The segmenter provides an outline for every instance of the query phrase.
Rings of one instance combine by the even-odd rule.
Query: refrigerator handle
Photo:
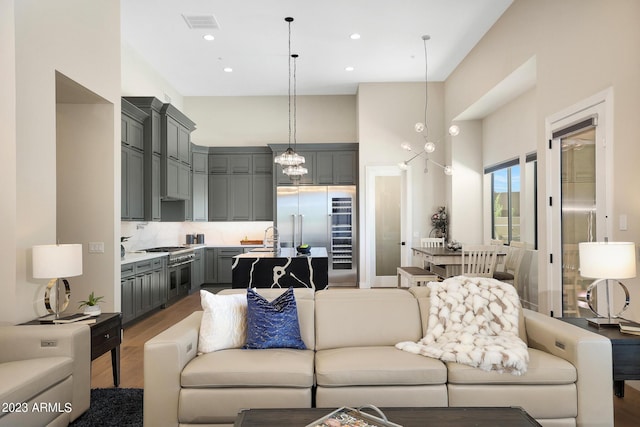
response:
[[[300,239],[299,244],[303,244],[304,243],[303,232],[303,221],[304,215],[300,214],[299,214],[299,221]]]
[[[328,214],[327,231],[327,238],[328,246],[327,250],[330,255],[332,252],[333,245],[332,226],[332,214],[330,213]]]
[[[296,231],[297,226],[296,221],[296,216],[295,214],[291,214],[292,220],[292,247],[296,247]]]

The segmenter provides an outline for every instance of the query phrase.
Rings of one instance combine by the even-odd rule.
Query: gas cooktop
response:
[[[164,247],[159,247],[146,249],[143,251],[148,252],[172,252],[184,250],[188,250],[192,249],[187,247],[181,246],[166,246]]]

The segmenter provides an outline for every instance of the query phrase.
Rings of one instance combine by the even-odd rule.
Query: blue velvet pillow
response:
[[[290,288],[277,298],[270,302],[250,288],[247,291],[247,340],[245,348],[250,349],[284,348],[307,349],[301,338],[297,309],[293,288]]]

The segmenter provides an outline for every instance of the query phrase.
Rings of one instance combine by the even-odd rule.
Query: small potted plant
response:
[[[98,303],[103,300],[103,296],[95,297],[93,290],[89,295],[88,299],[84,301],[80,301],[79,309],[80,308],[84,307],[84,311],[83,313],[88,315],[97,316],[101,314],[101,309]]]

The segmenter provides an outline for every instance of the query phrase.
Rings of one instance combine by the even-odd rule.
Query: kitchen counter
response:
[[[152,253],[140,252],[126,252],[124,258],[121,258],[121,265],[125,265],[131,263],[161,257],[168,256],[169,252],[156,252]]]
[[[257,251],[249,251],[249,252],[237,255],[233,258],[290,258],[295,257],[328,258],[327,250],[323,247],[312,247],[310,253],[311,254],[299,254],[295,248],[286,247],[288,248],[281,248],[278,253]],[[260,250],[264,248],[259,245]],[[263,249],[269,249],[268,247]]]
[[[260,288],[279,287],[285,288],[292,287],[306,287],[318,290],[326,288],[328,284],[328,255],[325,247],[312,247],[309,255],[298,254],[295,248],[282,248],[278,253],[257,251],[240,254],[233,257],[232,274],[232,288],[239,288],[256,287]]]

